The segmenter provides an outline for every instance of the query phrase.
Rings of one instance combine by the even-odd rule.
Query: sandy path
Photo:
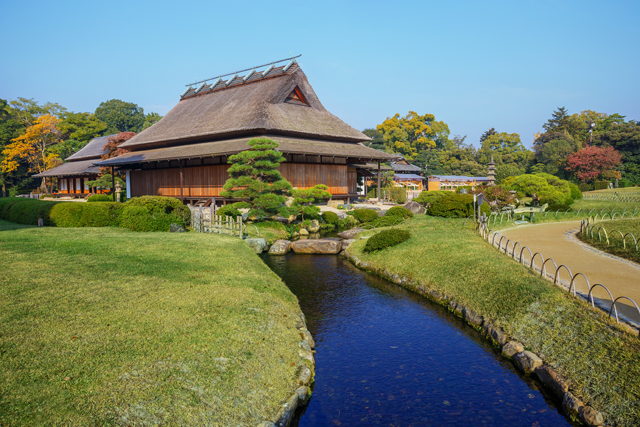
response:
[[[546,258],[552,258],[558,266],[562,264],[567,265],[573,274],[582,273],[586,275],[591,285],[598,284],[603,284],[610,290],[614,298],[625,296],[630,298],[640,305],[640,265],[627,260],[604,253],[581,242],[576,236],[580,226],[580,221],[521,226],[506,230],[499,234],[530,248],[533,253],[539,252]],[[615,304],[621,314],[640,324],[640,315],[635,307],[629,302],[624,299]],[[587,293],[586,281],[580,276],[576,281],[578,292]],[[594,290],[594,295],[600,299],[610,301],[608,294],[599,287]],[[561,280],[569,282],[569,273],[564,269],[560,269]],[[553,265],[550,260],[546,265],[548,271],[554,269]],[[530,254],[525,249],[523,259],[530,260]],[[536,257],[535,263],[539,268],[541,264],[540,258]],[[519,247],[515,253],[518,255]]]

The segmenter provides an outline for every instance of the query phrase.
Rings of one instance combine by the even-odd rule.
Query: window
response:
[[[81,180],[80,178],[76,178],[75,183],[75,191],[73,192],[80,193],[81,191]]]
[[[295,101],[308,105],[308,103],[305,98],[300,89],[296,86],[286,99],[285,102]]]

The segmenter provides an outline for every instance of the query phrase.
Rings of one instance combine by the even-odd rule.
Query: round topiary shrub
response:
[[[392,228],[376,234],[367,240],[364,251],[368,253],[380,250],[397,245],[409,239],[411,235],[409,231],[404,229]]]
[[[156,196],[143,196],[131,199],[124,204],[121,218],[120,225],[133,231],[169,231],[170,225],[173,223],[186,227],[190,222],[191,214],[189,208],[185,206],[176,198]]]
[[[339,216],[334,212],[328,211],[326,211],[322,213],[322,218],[326,224],[337,224],[339,220]]]
[[[353,211],[353,215],[355,219],[362,223],[374,221],[375,220],[379,217],[377,211],[370,209],[356,209]]]
[[[229,216],[235,218],[233,219],[237,219],[237,217],[242,215],[239,211],[239,210],[234,207],[230,205],[226,205],[216,210],[215,216]]]
[[[112,202],[113,200],[112,196],[110,196],[106,194],[94,194],[96,195],[92,195],[87,198],[87,202]]]
[[[413,217],[413,213],[409,210],[403,207],[399,206],[397,206],[390,208],[385,214],[385,216],[392,216],[401,217],[405,219]]]
[[[451,193],[447,191],[435,190],[437,191],[423,191],[419,194],[417,198],[412,200],[424,206],[426,206],[434,200],[439,199],[437,198],[441,197]]]

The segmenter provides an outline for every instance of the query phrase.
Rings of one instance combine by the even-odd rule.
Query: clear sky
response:
[[[640,1],[571,1],[551,0],[469,1],[282,1],[168,2],[108,1],[1,1],[0,6],[0,99],[34,98],[39,102],[54,101],[73,111],[93,111],[101,102],[115,98],[141,105],[145,111],[164,114],[177,103],[184,84],[302,53],[299,62],[325,108],[359,130],[374,126],[395,113],[430,113],[449,125],[452,135],[466,135],[476,146],[482,133],[493,126],[500,132],[519,133],[526,147],[530,147],[534,135],[557,107],[565,106],[571,114],[588,109],[640,120],[640,24]]]

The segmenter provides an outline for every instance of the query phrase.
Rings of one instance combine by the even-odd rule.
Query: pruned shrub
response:
[[[450,193],[432,201],[429,211],[429,214],[433,216],[446,217],[453,217],[464,218],[473,215],[473,196],[469,194],[460,194]],[[490,214],[490,207],[485,203],[481,206],[480,213]]]
[[[169,231],[170,225],[175,223],[181,226],[187,226],[190,222],[190,210],[177,199],[168,197],[154,196],[143,196],[131,199],[124,204],[121,218],[120,225],[133,231]]]
[[[393,229],[384,230],[376,234],[368,239],[364,249],[364,251],[368,253],[380,250],[397,245],[409,239],[411,235],[409,231],[404,229],[392,228]]]
[[[399,206],[397,206],[390,208],[385,214],[385,216],[392,216],[401,217],[405,219],[413,217],[413,213],[409,210],[403,207]]]
[[[393,201],[399,204],[405,204],[407,201],[407,192],[406,187],[391,187],[390,192],[390,196]]]
[[[92,195],[87,198],[87,202],[112,202],[113,200],[112,196],[105,194],[96,194]]]
[[[39,217],[43,219],[45,225],[52,225],[49,218],[49,213],[54,206],[61,202],[49,201],[43,201],[36,199],[29,199],[14,197],[16,198],[6,198],[0,199],[0,218],[7,221],[27,225],[37,225]]]
[[[337,224],[339,220],[339,216],[334,212],[328,211],[326,211],[322,213],[322,218],[326,224]]]
[[[120,216],[122,209],[122,204],[110,202],[80,203],[69,202],[67,203],[59,203],[52,207],[49,217],[51,225],[59,227],[95,227],[118,226],[120,221]]]
[[[226,205],[216,210],[215,216],[229,216],[234,218],[236,220],[238,216],[242,216],[242,215],[239,210],[234,207],[230,205]]]
[[[370,209],[356,209],[353,211],[353,215],[355,219],[362,223],[374,221],[375,220],[379,217],[377,211]]]
[[[423,191],[415,198],[412,200],[414,201],[422,205],[422,206],[426,206],[434,200],[445,195],[450,194],[450,192],[446,191],[437,190],[435,191]]]

